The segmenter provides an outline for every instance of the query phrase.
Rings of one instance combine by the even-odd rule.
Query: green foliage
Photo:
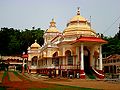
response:
[[[44,32],[44,30],[42,30],[39,28],[35,29],[33,26],[32,30],[24,29],[26,30],[19,30],[12,28],[7,28],[3,27],[5,28],[1,28],[0,33],[0,54],[3,55],[21,55],[23,51],[24,52],[27,52],[28,45],[29,46],[37,40],[38,43],[42,46],[44,42],[43,36]],[[104,44],[103,47],[103,56],[107,56],[113,54],[120,54],[120,31],[113,37],[106,37],[102,36],[103,38],[104,39],[108,41],[108,44]]]
[[[5,67],[6,67],[5,63],[0,63],[0,70],[1,70],[5,71]]]
[[[27,29],[23,30],[19,30],[11,28],[1,28],[0,33],[0,43],[1,41],[0,46],[0,54],[3,55],[21,55],[23,51],[26,52],[29,45],[30,46],[33,42],[34,44],[35,38],[39,44],[42,45],[43,45],[44,41],[43,37],[44,31],[39,28],[35,29],[36,28],[32,28],[35,30],[29,30]]]
[[[108,43],[103,45],[103,49],[102,52],[103,50],[103,55],[108,56],[112,54],[120,54],[120,31],[113,37],[104,37],[104,39],[108,41]]]

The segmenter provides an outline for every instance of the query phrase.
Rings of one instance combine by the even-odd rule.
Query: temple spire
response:
[[[57,27],[55,25],[56,23],[53,18],[52,21],[50,23],[50,27]]]
[[[78,7],[77,14],[78,15],[80,15],[80,7]]]
[[[35,43],[37,43],[37,40],[35,40]]]

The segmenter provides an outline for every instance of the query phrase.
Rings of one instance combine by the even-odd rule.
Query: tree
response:
[[[103,55],[107,55],[106,56],[113,54],[120,54],[120,29],[119,32],[117,34],[116,33],[114,37],[104,37],[104,39],[108,41],[108,44],[104,44],[103,47]]]
[[[27,29],[23,30],[19,30],[12,28],[7,28],[3,27],[5,28],[1,28],[0,33],[0,43],[1,41],[0,46],[0,54],[3,55],[21,55],[23,51],[27,52],[28,45],[29,47],[33,42],[34,44],[35,39],[37,39],[37,40],[40,45],[43,45],[44,41],[43,37],[44,31],[44,30],[39,29],[41,28],[35,29],[34,27],[34,30],[29,30]]]

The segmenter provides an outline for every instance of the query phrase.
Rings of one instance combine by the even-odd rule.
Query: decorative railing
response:
[[[60,69],[80,69],[80,66],[78,65],[62,65],[61,64]]]
[[[80,69],[80,66],[78,65],[62,65],[56,66],[53,65],[49,66],[41,66],[37,68],[42,69],[46,68],[47,70],[47,68],[50,69],[50,68],[53,69],[51,68],[58,69],[66,69],[64,70],[71,69]]]

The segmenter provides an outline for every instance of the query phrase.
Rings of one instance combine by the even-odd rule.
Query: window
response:
[[[47,64],[47,58],[46,60],[46,66]]]
[[[106,64],[106,61],[103,62]]]
[[[110,63],[110,60],[107,62]]]
[[[119,62],[119,59],[117,59],[117,62]]]
[[[32,65],[35,66],[37,65],[37,58],[38,60],[37,56],[34,56],[32,59]]]
[[[109,61],[112,63],[112,60]]]
[[[113,60],[114,64],[116,61],[117,60]]]
[[[59,58],[56,58],[55,61],[55,66],[58,66],[59,64]]]
[[[60,65],[59,64],[58,52],[56,52],[53,54],[52,63],[53,64],[56,66]]]
[[[73,56],[71,56],[71,52],[72,51],[68,50],[65,52],[67,63],[68,61],[68,65],[73,65]]]
[[[68,56],[68,65],[73,65],[73,56]]]

